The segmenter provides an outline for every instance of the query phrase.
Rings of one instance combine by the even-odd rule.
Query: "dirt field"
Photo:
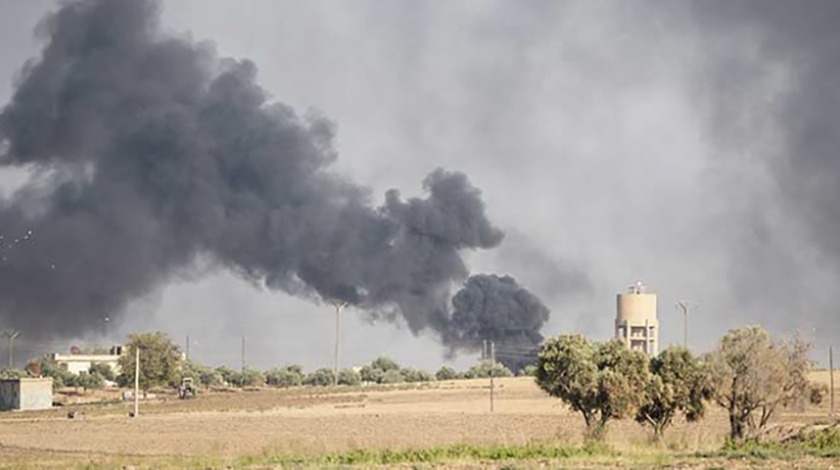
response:
[[[355,389],[330,393],[314,389],[241,391],[225,393],[205,393],[193,400],[178,400],[168,395],[141,404],[141,417],[129,419],[130,404],[74,405],[47,411],[0,414],[0,466],[61,466],[94,462],[108,464],[168,462],[199,457],[224,462],[241,456],[296,455],[315,455],[361,449],[411,449],[462,444],[522,444],[539,441],[579,444],[583,431],[582,420],[558,401],[539,391],[531,378],[498,379],[494,413],[490,413],[489,389],[487,380],[440,382],[417,389]],[[680,452],[710,451],[721,447],[727,428],[724,414],[713,408],[704,421],[695,424],[677,423],[667,435],[667,448]],[[611,424],[608,440],[610,446],[635,452],[650,446],[648,432],[630,420]],[[784,414],[777,422],[811,422],[827,419],[828,401],[821,406]],[[69,410],[84,411],[84,419],[67,419]]]

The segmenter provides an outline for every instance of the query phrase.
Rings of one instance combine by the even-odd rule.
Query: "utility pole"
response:
[[[135,347],[135,366],[134,401],[134,412],[133,417],[136,418],[139,416],[139,375],[140,371],[139,356],[139,347]]]
[[[8,367],[9,369],[13,368],[13,363],[14,341],[21,333],[21,331],[11,330],[12,329],[4,331],[4,335],[7,337],[9,344]]]
[[[185,352],[185,358],[188,363],[190,360],[190,338],[189,334],[186,335]]]
[[[490,411],[494,413],[494,394],[495,390],[494,375],[494,371],[496,363],[495,356],[495,344],[492,340],[490,343],[490,358],[491,362],[490,375]]]
[[[684,348],[688,350],[688,321],[690,310],[688,302],[684,301],[679,301],[676,305],[682,310],[684,318]]]
[[[333,300],[333,304],[335,308],[336,316],[336,330],[335,335],[334,358],[334,368],[333,385],[337,386],[338,382],[339,364],[340,327],[340,321],[341,313],[348,303],[344,301]]]
[[[830,345],[829,350],[829,359],[830,381],[830,417],[833,419],[835,415],[834,396],[834,386],[833,363],[833,349]]]
[[[241,371],[245,372],[244,371],[246,366],[246,354],[245,356],[246,348],[246,344],[245,335],[242,335],[241,342]]]

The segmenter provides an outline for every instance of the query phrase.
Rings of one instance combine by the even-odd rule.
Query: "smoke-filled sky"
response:
[[[705,350],[730,326],[759,322],[779,333],[798,329],[827,345],[837,331],[834,309],[840,261],[840,215],[835,207],[840,191],[838,158],[840,97],[833,83],[840,74],[840,8],[833,2],[463,2],[307,2],[178,0],[161,3],[161,30],[152,41],[188,44],[198,55],[181,51],[183,63],[164,54],[143,64],[119,54],[120,66],[105,54],[88,58],[91,76],[82,81],[142,100],[160,91],[129,86],[139,76],[171,73],[183,89],[172,91],[204,113],[218,97],[282,103],[287,133],[315,136],[301,144],[302,162],[320,161],[330,173],[319,202],[360,200],[351,219],[372,222],[347,228],[366,240],[376,237],[367,228],[415,227],[435,197],[421,186],[429,174],[444,175],[441,191],[478,187],[489,224],[479,236],[446,240],[459,247],[494,247],[496,226],[506,235],[497,249],[461,251],[470,274],[512,275],[552,310],[542,334],[577,331],[601,338],[611,335],[615,294],[639,278],[660,296],[661,344],[681,341],[681,318],[673,306],[676,300],[694,301],[690,343]],[[192,356],[208,363],[238,363],[241,337],[247,337],[247,361],[261,367],[292,362],[312,367],[330,362],[333,316],[329,306],[257,285],[252,278],[283,270],[286,261],[252,253],[256,237],[245,219],[213,219],[211,214],[196,221],[201,240],[166,237],[166,249],[123,253],[123,246],[138,246],[123,238],[95,246],[130,265],[165,272],[163,280],[135,293],[118,275],[100,269],[88,285],[114,286],[134,299],[123,316],[106,314],[89,329],[114,340],[133,330],[162,329],[181,342],[190,334]],[[127,127],[104,100],[77,109],[108,109],[101,128],[81,126],[83,115],[64,125],[70,134],[58,135],[43,123],[19,131],[17,156],[39,146],[41,163],[64,153],[80,161],[77,169],[47,172],[31,165],[0,170],[4,196],[26,187],[19,211],[49,215],[38,201],[60,184],[74,205],[92,197],[101,219],[139,224],[99,228],[139,236],[162,233],[139,217],[122,217],[125,210],[181,221],[192,200],[164,209],[152,198],[129,198],[143,207],[115,207],[107,202],[128,190],[145,194],[149,183],[172,187],[165,179],[144,178],[133,188],[101,184],[99,194],[81,194],[78,181],[97,178],[89,165],[103,149],[138,149],[132,134],[102,130]],[[410,365],[432,368],[440,364],[446,351],[432,327],[412,335],[411,317],[374,321],[359,308],[348,308],[343,333],[344,363],[357,364],[385,354]],[[54,2],[0,2],[0,103],[12,102],[23,64],[50,43],[47,25],[32,34],[43,15],[58,8]],[[48,221],[79,232],[76,222],[46,216],[27,247],[45,267],[69,245],[52,237]],[[201,126],[196,143],[173,131],[169,137],[191,152],[233,143],[222,119]],[[0,315],[24,331],[19,342],[33,348],[64,349],[71,341],[34,335],[35,318]],[[386,291],[379,269],[397,269],[392,261],[380,261],[361,274],[350,264],[345,269],[364,280],[366,294]],[[299,175],[285,167],[223,180],[229,189],[277,172]],[[100,26],[128,37],[138,18]],[[311,271],[321,289],[342,289],[342,272],[326,280]],[[251,82],[269,95],[256,97],[227,89]],[[30,107],[45,116],[46,95],[31,94]],[[469,182],[444,184],[458,173],[432,173],[440,167],[465,174]],[[436,272],[434,279],[458,279],[460,267],[448,263],[453,275]],[[40,280],[18,278],[12,281],[37,292]],[[301,272],[276,280],[289,290]],[[392,187],[400,191],[399,205],[384,197]],[[110,165],[115,180],[132,167]],[[114,86],[111,73],[124,76],[126,87]],[[233,120],[263,116],[243,109]],[[72,28],[58,48],[68,54]],[[212,82],[220,70],[234,78]],[[247,246],[230,243],[231,238],[248,240]],[[320,183],[295,177],[290,183]],[[227,57],[252,61],[234,65]],[[269,200],[284,197],[267,190]]]

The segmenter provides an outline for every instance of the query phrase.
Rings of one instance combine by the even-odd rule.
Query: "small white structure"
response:
[[[23,410],[37,410],[50,409],[53,403],[52,386],[52,378],[20,378],[18,379],[0,379],[0,411]]]
[[[629,288],[628,293],[617,295],[617,313],[615,323],[615,336],[623,341],[628,348],[640,351],[652,356],[658,354],[658,338],[659,328],[657,316],[657,298],[655,294],[646,293],[645,287],[640,281]]]
[[[115,374],[119,374],[120,370],[118,362],[124,349],[120,346],[111,348],[110,354],[71,354],[67,355],[54,353],[51,358],[63,369],[76,374],[87,373],[93,364],[106,364],[113,370]]]

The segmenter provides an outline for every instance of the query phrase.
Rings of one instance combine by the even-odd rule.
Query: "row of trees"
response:
[[[602,438],[610,420],[629,418],[652,428],[656,437],[660,438],[676,417],[682,415],[688,422],[703,418],[708,403],[715,403],[728,412],[731,439],[741,441],[763,429],[780,408],[804,404],[807,400],[818,404],[825,392],[824,388],[808,382],[807,375],[811,365],[808,356],[810,345],[799,337],[789,340],[772,338],[768,332],[758,326],[733,330],[725,335],[713,352],[697,358],[685,348],[672,347],[653,358],[625,347],[621,341],[591,342],[579,335],[566,335],[548,339],[540,350],[535,374],[537,383],[544,391],[559,398],[583,416],[589,438]]]

